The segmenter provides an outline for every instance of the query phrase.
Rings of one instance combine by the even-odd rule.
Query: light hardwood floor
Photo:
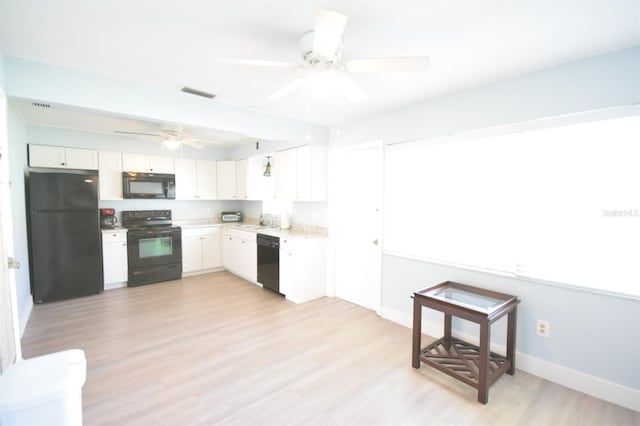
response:
[[[95,296],[35,306],[22,343],[25,358],[72,348],[83,348],[88,359],[87,381],[83,389],[84,425],[290,425],[640,425],[640,414],[568,389],[518,370],[514,376],[504,376],[490,388],[488,405],[477,403],[475,390],[443,374],[424,366],[418,370],[411,368],[411,330],[378,317],[373,312],[335,298],[325,298],[297,306],[224,271],[135,288],[113,289]]]

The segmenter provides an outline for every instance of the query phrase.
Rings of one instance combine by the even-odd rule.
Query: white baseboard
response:
[[[640,390],[631,388],[593,376],[517,351],[516,356],[516,368],[561,385],[632,410],[640,412]],[[382,306],[379,313],[381,317],[412,329],[412,315]],[[431,336],[438,337],[442,336],[443,325],[423,320],[422,327],[422,332]],[[462,333],[454,332],[455,336],[473,344],[478,344],[478,337]],[[505,354],[505,346],[491,344],[491,350],[497,353]]]
[[[118,288],[122,288],[127,287],[127,282],[118,282],[114,283],[104,284],[104,289],[105,291],[114,289]]]
[[[20,336],[23,337],[25,330],[33,308],[33,301],[31,297],[29,297],[24,305],[21,310],[19,315],[20,331]]]

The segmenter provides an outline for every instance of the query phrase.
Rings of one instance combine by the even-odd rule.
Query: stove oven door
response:
[[[181,233],[180,228],[129,230],[127,234],[127,245],[129,268],[129,278],[128,285],[132,286],[181,278],[182,266]]]

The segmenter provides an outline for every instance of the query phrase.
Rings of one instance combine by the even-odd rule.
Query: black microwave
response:
[[[175,199],[175,174],[169,174],[148,173],[130,172],[123,172],[122,180],[123,184],[123,198],[128,199]]]

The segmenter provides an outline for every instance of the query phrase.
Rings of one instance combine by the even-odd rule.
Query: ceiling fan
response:
[[[343,62],[341,57],[343,41],[342,37],[348,18],[347,16],[334,11],[322,9],[316,13],[314,29],[302,35],[298,42],[304,64],[288,62],[253,59],[220,59],[219,62],[253,66],[293,68],[301,68],[314,71],[303,77],[295,79],[269,96],[270,100],[280,99],[304,85],[308,84],[311,89],[316,88],[319,94],[326,92],[329,87],[337,89],[348,99],[353,102],[360,102],[367,98],[366,93],[345,74],[352,73],[413,72],[424,72],[429,68],[430,58],[426,56],[364,58],[349,59]]]
[[[157,138],[168,149],[178,149],[183,143],[192,147],[200,149],[204,148],[207,145],[218,145],[219,143],[207,140],[192,138],[185,138],[183,135],[183,129],[181,125],[173,124],[163,123],[157,131],[142,132],[115,130],[114,133],[121,134],[141,136]]]

